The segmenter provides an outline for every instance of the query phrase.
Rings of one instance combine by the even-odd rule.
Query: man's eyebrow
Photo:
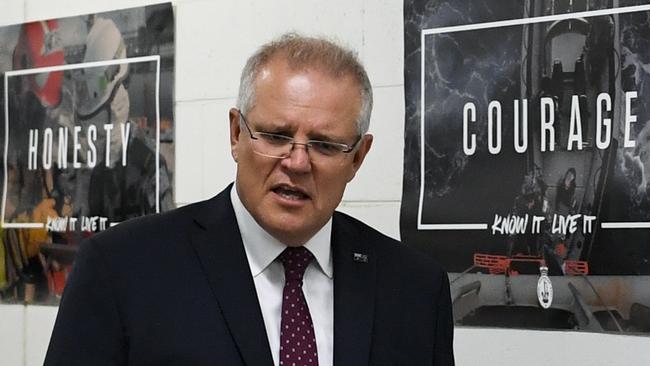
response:
[[[296,126],[290,123],[284,122],[280,120],[261,120],[253,122],[253,127],[256,131],[270,133],[282,134],[294,137]],[[320,131],[315,131],[308,134],[307,137],[310,140],[315,140],[327,142],[346,143],[346,137],[342,136],[333,136]]]
[[[255,121],[254,124],[257,129],[264,130],[270,132],[292,132],[292,127],[289,123],[278,121],[261,120],[259,121]]]
[[[317,140],[321,141],[330,142],[343,143],[344,139],[343,137],[331,136],[325,134],[320,132],[315,132],[310,134],[309,134],[308,138],[311,140]]]
[[[314,132],[316,133],[310,133],[307,137],[311,140],[330,141],[336,140],[331,137],[319,132]]]

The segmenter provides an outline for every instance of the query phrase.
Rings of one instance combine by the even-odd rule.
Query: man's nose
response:
[[[311,161],[310,159],[307,145],[300,143],[294,143],[290,152],[289,156],[282,160],[282,164],[285,168],[297,173],[307,173],[311,171]]]

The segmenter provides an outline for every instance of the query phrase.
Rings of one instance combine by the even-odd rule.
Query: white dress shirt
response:
[[[279,366],[281,309],[282,305],[282,297],[285,280],[283,265],[277,258],[287,246],[276,239],[263,229],[255,220],[244,206],[237,193],[235,184],[231,190],[231,199],[256,290],[264,321],[273,359],[275,365]],[[326,366],[333,365],[333,269],[330,243],[331,239],[332,218],[304,245],[315,257],[306,270],[303,280],[303,290],[313,322],[316,339],[319,366]]]

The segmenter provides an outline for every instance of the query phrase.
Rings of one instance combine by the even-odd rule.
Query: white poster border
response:
[[[420,188],[418,205],[417,224],[418,230],[488,230],[488,223],[422,223],[422,217],[424,198],[425,176],[425,74],[426,37],[432,35],[505,27],[582,18],[650,11],[650,5],[632,6],[562,14],[480,23],[436,28],[422,29],[421,34],[420,53],[421,59],[420,82],[421,99],[420,107]],[[650,228],[650,222],[601,222],[601,229],[631,229]]]
[[[155,170],[156,182],[156,213],[160,213],[160,167],[159,163],[160,155],[160,62],[161,58],[160,55],[151,55],[149,56],[135,57],[119,59],[52,66],[19,70],[7,71],[4,75],[5,124],[4,169],[4,180],[0,220],[3,228],[16,228],[41,229],[45,227],[45,223],[26,222],[24,223],[9,223],[5,221],[5,215],[7,195],[8,174],[7,167],[7,157],[9,149],[9,108],[8,81],[10,77],[50,72],[72,70],[87,68],[136,63],[149,62],[156,61],[156,67],[155,103],[156,125],[156,144],[155,161],[156,165]],[[110,221],[109,226],[114,226],[119,223]]]

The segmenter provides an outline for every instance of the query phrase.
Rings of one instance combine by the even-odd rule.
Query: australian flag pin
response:
[[[368,257],[366,254],[358,253],[353,253],[353,260],[356,262],[368,263]]]

